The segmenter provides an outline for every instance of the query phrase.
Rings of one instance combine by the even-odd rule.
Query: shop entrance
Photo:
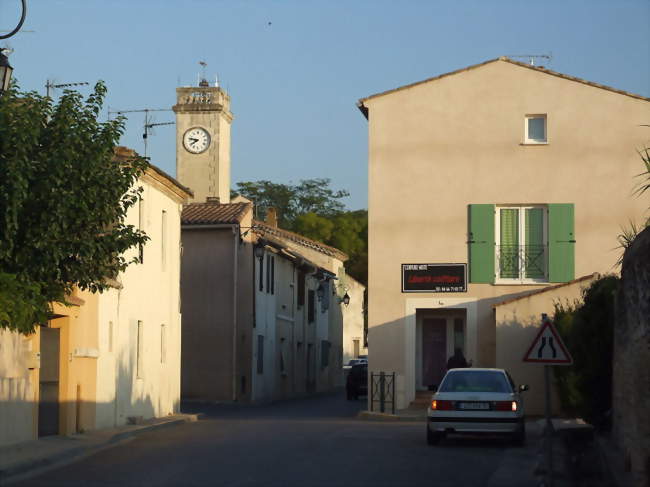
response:
[[[446,370],[446,320],[442,318],[423,318],[422,323],[422,384],[426,387],[439,384]]]
[[[466,346],[466,309],[421,309],[417,311],[416,332],[416,390],[426,390],[433,385],[439,385],[446,372],[447,361],[453,354],[455,349],[459,347],[464,354]]]

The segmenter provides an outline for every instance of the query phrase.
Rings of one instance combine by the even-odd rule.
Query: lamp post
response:
[[[0,48],[0,95],[9,89],[9,87],[11,80],[13,69],[9,62],[8,57],[4,54],[4,50]]]
[[[12,66],[10,65],[7,57],[1,48],[0,50],[0,95],[8,90],[13,70]],[[27,7],[26,4],[26,0],[21,0],[22,12],[18,25],[11,31],[8,34],[0,35],[0,40],[10,38],[18,32],[22,26],[25,20]]]

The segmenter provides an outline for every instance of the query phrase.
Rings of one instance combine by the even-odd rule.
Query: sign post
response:
[[[546,464],[545,485],[548,487],[553,487],[553,459],[552,442],[553,428],[551,418],[551,393],[550,374],[551,366],[556,365],[571,365],[573,361],[571,356],[552,323],[546,314],[542,314],[542,325],[536,337],[523,358],[524,362],[544,364],[545,394],[545,444]]]

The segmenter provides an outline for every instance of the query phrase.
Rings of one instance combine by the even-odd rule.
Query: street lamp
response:
[[[349,305],[350,301],[350,297],[348,293],[346,292],[342,298],[338,298],[340,299],[339,302],[344,304],[347,307]]]
[[[13,69],[9,63],[7,56],[4,53],[2,49],[0,49],[0,95],[8,90],[12,75]],[[26,4],[26,0],[21,0],[22,12],[18,25],[11,31],[8,34],[0,35],[0,40],[10,38],[18,32],[22,26],[25,20],[27,7]]]
[[[0,94],[1,94],[8,90],[11,80],[13,69],[9,62],[8,57],[4,54],[4,50],[0,48]]]
[[[254,253],[255,257],[261,260],[264,256],[264,246],[260,244],[254,246]]]

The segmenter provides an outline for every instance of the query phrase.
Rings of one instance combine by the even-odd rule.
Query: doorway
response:
[[[447,348],[446,331],[447,324],[445,318],[423,318],[422,323],[422,382],[423,386],[438,385],[446,372],[446,352]]]
[[[454,354],[454,350],[459,347],[466,356],[467,342],[467,318],[465,309],[419,309],[416,316],[415,357],[415,390],[426,390],[432,385],[439,385],[446,372],[447,360]]]
[[[60,349],[60,329],[54,328],[41,327],[40,332],[40,342],[41,364],[39,379],[38,435],[39,437],[59,434],[59,391],[60,369],[59,351]]]

